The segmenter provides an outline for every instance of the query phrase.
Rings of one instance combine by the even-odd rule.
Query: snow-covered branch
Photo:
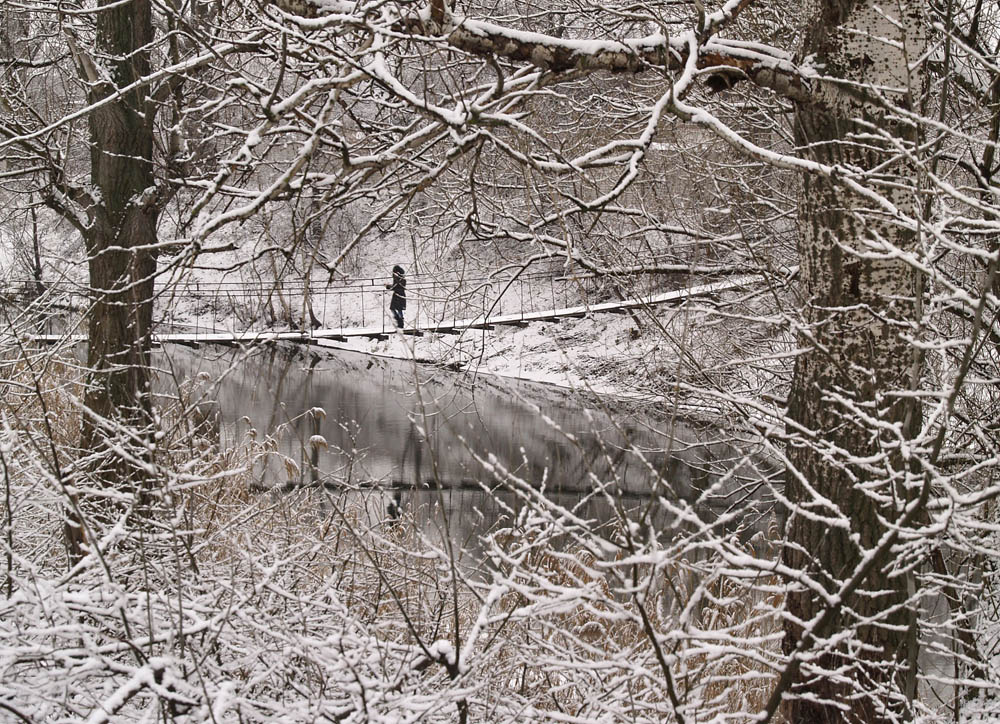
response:
[[[526,63],[554,74],[604,72],[629,75],[647,72],[671,73],[685,69],[690,48],[686,34],[705,36],[707,41],[699,44],[695,66],[702,72],[711,90],[723,90],[745,79],[790,99],[805,102],[809,99],[808,73],[804,73],[795,66],[787,52],[764,45],[727,41],[717,35],[751,3],[746,0],[732,1],[708,18],[703,28],[684,31],[668,37],[659,33],[626,40],[563,38],[555,35],[521,30],[476,18],[444,13],[439,4],[412,11],[396,20],[391,26],[396,33],[411,33],[416,41],[434,42],[441,38],[450,47],[475,56],[489,56],[516,63]],[[342,21],[353,7],[310,0],[270,0],[274,5],[290,15]],[[364,21],[352,16],[353,22],[359,25]]]

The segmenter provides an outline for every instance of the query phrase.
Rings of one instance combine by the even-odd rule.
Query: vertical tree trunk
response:
[[[92,301],[89,323],[88,375],[85,402],[90,414],[83,417],[80,445],[85,455],[100,451],[108,452],[88,467],[102,484],[136,491],[142,487],[143,470],[118,453],[123,437],[115,432],[130,426],[142,436],[150,421],[149,412],[150,354],[158,212],[153,169],[153,110],[146,105],[144,88],[119,95],[89,115],[91,183],[99,192],[99,204],[90,210],[91,226],[85,234]],[[153,33],[149,0],[132,0],[126,3],[103,1],[97,17],[97,50],[105,76],[92,67],[89,100],[94,103],[112,96],[149,72],[149,53]],[[112,447],[111,438],[119,437]]]
[[[907,716],[915,684],[915,632],[912,615],[905,604],[913,578],[892,573],[889,553],[871,558],[875,548],[912,497],[898,443],[920,425],[919,410],[904,393],[913,385],[918,358],[906,340],[918,311],[915,274],[906,263],[885,253],[884,241],[896,249],[914,250],[916,237],[886,214],[872,210],[831,179],[807,176],[800,205],[800,267],[807,303],[800,345],[808,350],[797,359],[789,402],[790,431],[797,436],[789,450],[788,497],[792,501],[784,560],[833,594],[865,564],[871,568],[855,591],[835,604],[835,611],[811,637],[803,632],[831,606],[806,587],[788,593],[785,652],[823,650],[819,657],[802,656],[791,689],[796,696],[785,700],[785,714],[789,722],[883,722]],[[905,145],[914,140],[911,128],[892,121],[884,102],[912,108],[911,90],[921,91],[920,69],[907,71],[908,62],[921,57],[925,44],[921,14],[904,3],[867,0],[823,0],[815,4],[802,55],[814,58],[826,79],[818,86],[816,102],[796,110],[797,140],[816,161],[879,172],[868,178],[899,208],[914,216],[917,201],[914,189],[892,190],[894,181],[906,186],[913,174],[886,140],[871,137],[881,129]],[[835,632],[853,631],[850,641],[820,641]]]

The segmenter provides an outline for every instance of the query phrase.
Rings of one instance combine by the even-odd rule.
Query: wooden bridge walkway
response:
[[[468,330],[489,330],[499,326],[525,326],[534,322],[557,322],[562,319],[583,317],[597,313],[627,313],[631,310],[653,306],[683,303],[688,300],[752,286],[755,280],[749,276],[732,279],[666,292],[617,301],[565,307],[540,311],[523,311],[505,314],[486,314],[471,318],[453,319],[407,325],[399,331],[384,319],[379,326],[362,326],[283,331],[250,330],[244,331],[218,331],[195,328],[177,332],[153,333],[154,344],[173,344],[196,345],[202,344],[247,345],[284,341],[302,343],[316,343],[322,340],[345,342],[352,338],[384,339],[398,331],[406,335],[421,336],[428,334],[460,334]],[[31,336],[32,341],[47,343],[86,341],[86,334],[46,334]]]

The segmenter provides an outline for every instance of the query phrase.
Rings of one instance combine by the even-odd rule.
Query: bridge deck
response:
[[[469,329],[490,329],[500,325],[524,326],[532,322],[552,322],[567,318],[578,318],[594,313],[615,313],[655,305],[683,302],[688,299],[705,296],[746,286],[752,281],[746,277],[733,279],[642,297],[618,301],[567,307],[548,310],[481,316],[463,319],[454,319],[406,326],[400,331],[408,335],[437,334],[457,334]],[[247,344],[283,341],[307,343],[314,340],[346,341],[351,338],[384,338],[397,330],[384,324],[377,326],[325,328],[302,331],[269,331],[257,330],[217,332],[195,329],[189,332],[158,333],[153,335],[154,343],[162,344],[167,343],[192,344],[196,343]],[[32,340],[47,343],[71,341],[86,341],[86,335],[78,334],[66,335],[50,334],[31,336]]]

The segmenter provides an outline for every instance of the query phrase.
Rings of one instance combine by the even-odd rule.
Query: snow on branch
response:
[[[704,71],[706,85],[713,91],[725,90],[744,79],[793,100],[806,101],[809,97],[807,75],[799,71],[785,51],[762,44],[751,44],[717,38],[716,33],[727,25],[749,4],[748,0],[733,1],[698,23],[699,27],[669,37],[659,32],[642,37],[624,40],[567,38],[541,33],[521,30],[479,19],[450,14],[443,0],[432,0],[429,6],[398,18],[391,26],[393,31],[416,37],[443,38],[450,47],[473,55],[503,58],[513,62],[526,63],[553,73],[603,72],[633,74],[649,71],[681,71],[687,66],[691,35],[706,39],[698,44],[697,70]],[[354,10],[350,4],[323,0],[270,0],[270,4],[289,15],[312,19],[335,16],[340,23]]]

